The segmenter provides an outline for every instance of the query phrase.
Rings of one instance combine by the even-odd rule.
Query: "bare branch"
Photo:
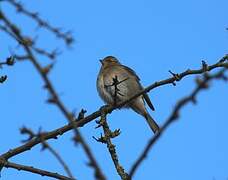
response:
[[[114,110],[123,106],[130,101],[136,97],[140,96],[140,95],[153,89],[171,83],[176,80],[173,78],[167,78],[169,79],[162,80],[154,83],[143,90],[131,98],[125,101],[117,106],[114,107],[110,106],[105,106],[105,112],[110,113]],[[24,152],[31,149],[33,147],[38,144],[42,142],[39,138],[34,138],[36,139],[32,139],[28,142],[23,145],[10,150],[0,156],[1,157],[8,159],[16,155]],[[53,139],[57,139],[57,137],[73,129],[74,127],[71,123],[62,127],[46,133],[42,136],[43,140]],[[101,111],[99,110],[79,120],[75,121],[75,126],[80,127],[81,127],[95,119],[101,116]],[[224,67],[227,69],[228,67],[228,63],[226,62],[228,58],[227,54],[218,62],[221,62],[210,66],[209,67],[210,70],[220,67]],[[182,78],[189,75],[203,73],[202,69],[200,69],[196,70],[188,71],[188,73],[183,72],[182,74],[181,72]]]
[[[25,39],[20,32],[19,28],[8,20],[1,10],[0,9],[0,14],[1,18],[5,23],[8,29],[10,29],[13,34],[12,38],[13,37],[15,36],[15,40],[23,43],[21,43],[21,44],[30,60],[33,64],[43,79],[45,83],[45,86],[48,90],[51,96],[50,102],[54,103],[56,105],[66,118],[70,124],[72,124],[75,135],[74,141],[78,139],[82,146],[90,162],[89,163],[90,167],[94,168],[95,172],[95,177],[99,179],[104,180],[106,179],[101,170],[93,154],[88,145],[85,141],[80,132],[75,124],[74,118],[72,114],[72,113],[69,112],[65,106],[61,101],[58,96],[51,82],[48,77],[46,71],[45,73],[42,67],[41,67],[36,58],[33,54],[30,48],[30,43],[25,43],[24,39]]]
[[[48,52],[48,51],[38,47],[36,47],[36,43],[35,39],[31,38],[27,36],[22,39],[20,39],[8,28],[4,26],[0,25],[0,29],[3,31],[15,40],[20,45],[26,44],[26,46],[28,46],[34,51],[38,54],[43,55],[41,56],[46,56],[48,58],[52,60],[56,58],[61,52],[57,49],[55,49],[50,52]],[[17,58],[15,59],[22,60],[29,59],[29,57],[25,56],[17,56]],[[18,29],[17,31],[19,32],[19,29],[17,28]],[[16,28],[15,26],[14,28]]]
[[[39,27],[42,27],[48,30],[57,36],[58,38],[63,39],[66,44],[67,45],[71,45],[74,41],[73,37],[72,36],[71,32],[62,32],[60,28],[57,28],[52,26],[46,21],[41,18],[37,12],[32,12],[24,8],[23,4],[20,3],[20,2],[13,0],[6,0],[4,1],[8,2],[15,7],[18,13],[21,13],[28,17],[29,17],[35,21],[36,21]]]
[[[0,10],[0,18],[4,21],[12,36],[16,41],[20,42],[27,54],[27,56],[34,65],[44,80],[46,85],[45,86],[49,91],[51,95],[52,102],[56,104],[68,120],[71,123],[63,127],[42,135],[42,140],[39,138],[32,139],[28,142],[23,145],[16,148],[7,152],[0,156],[6,159],[10,158],[14,156],[30,149],[37,144],[42,143],[43,140],[47,140],[53,138],[57,138],[57,136],[62,134],[70,130],[74,129],[75,133],[75,142],[81,142],[82,146],[87,154],[90,160],[90,165],[95,168],[96,177],[100,177],[104,179],[105,178],[97,165],[95,160],[92,155],[92,154],[87,145],[80,135],[79,130],[75,127],[80,127],[93,120],[100,116],[101,116],[101,110],[97,111],[88,116],[77,121],[75,121],[71,113],[68,111],[60,100],[51,83],[43,69],[38,62],[32,52],[29,41],[25,41],[26,38],[22,36],[19,29],[7,19]],[[189,69],[182,73],[178,74],[174,73],[170,71],[173,77],[157,82],[156,82],[146,88],[127,100],[115,106],[110,106],[105,108],[106,113],[110,113],[114,110],[123,106],[142,94],[151,90],[158,87],[169,84],[175,84],[180,81],[186,76],[205,73],[212,70],[216,68],[223,67],[228,68],[228,61],[227,63],[228,56],[226,55],[218,62],[210,66],[207,65],[206,62],[202,62],[202,68],[195,70],[191,70]],[[156,137],[161,135],[155,135]]]
[[[25,171],[41,175],[41,176],[45,176],[54,178],[62,180],[75,180],[74,178],[70,178],[59,174],[36,168],[31,166],[27,166],[23,165],[10,162],[3,159],[0,159],[0,166],[7,168],[11,168],[16,169],[20,171]]]
[[[116,154],[116,149],[114,144],[112,143],[111,138],[117,137],[120,133],[119,129],[113,132],[110,129],[108,124],[106,120],[106,114],[105,109],[101,109],[101,116],[100,121],[97,121],[98,125],[99,123],[98,127],[102,127],[103,128],[104,136],[105,137],[101,136],[101,138],[96,141],[104,143],[106,144],[110,154],[113,162],[115,166],[117,172],[121,178],[122,180],[126,180],[128,179],[128,175],[125,171],[123,167],[120,165],[117,153]]]
[[[43,141],[41,142],[43,146],[42,150],[48,149],[55,157],[63,167],[69,177],[73,179],[74,178],[69,168],[60,155],[55,149],[50,146],[50,144],[45,141]],[[25,127],[22,127],[20,130],[21,134],[25,134],[29,135],[29,138],[28,139],[23,141],[24,143],[30,140],[35,137],[42,137],[42,133],[40,132],[37,134],[35,134],[32,130]]]
[[[13,57],[14,55],[15,59],[19,61],[28,60],[30,58],[26,55],[18,55],[14,54]]]
[[[102,118],[98,122],[98,127],[103,127],[104,135],[99,138],[93,138],[98,141],[106,144],[109,151],[117,172],[122,179],[131,179],[134,174],[147,155],[152,146],[161,136],[168,126],[177,119],[178,119],[181,108],[185,105],[190,102],[196,103],[196,95],[202,90],[208,88],[208,82],[213,79],[218,78],[226,80],[228,78],[223,74],[228,67],[228,55],[226,55],[216,63],[210,66],[204,61],[202,61],[201,68],[196,70],[191,70],[189,69],[179,74],[169,71],[172,77],[152,84],[127,100],[117,104],[117,97],[118,95],[122,96],[117,85],[126,80],[118,81],[117,75],[113,80],[113,84],[106,86],[114,86],[115,90],[115,94],[113,96],[115,102],[113,106],[106,106],[84,118],[85,111],[82,110],[77,119],[70,111],[69,111],[59,97],[59,96],[48,76],[55,63],[51,63],[44,67],[39,62],[35,55],[39,54],[54,60],[59,53],[57,50],[49,51],[36,46],[36,37],[32,38],[23,34],[16,24],[11,22],[0,9],[0,18],[2,25],[0,25],[0,29],[13,38],[18,44],[18,46],[23,48],[25,54],[21,56],[15,55],[6,59],[6,61],[0,62],[0,67],[14,64],[14,59],[21,60],[29,60],[35,67],[45,83],[45,89],[49,92],[50,98],[46,101],[53,104],[58,108],[68,121],[69,124],[55,130],[48,132],[39,132],[35,135],[30,129],[24,128],[20,131],[29,135],[29,138],[23,142],[24,144],[8,151],[0,156],[0,172],[3,167],[27,171],[45,176],[53,177],[59,179],[73,179],[72,174],[60,155],[46,142],[49,139],[55,139],[71,129],[74,133],[73,139],[76,144],[80,143],[89,160],[88,165],[94,169],[95,178],[101,180],[105,180],[106,178],[100,168],[90,148],[81,134],[78,128],[83,126],[98,117]],[[112,132],[106,120],[106,115],[116,109],[122,107],[137,97],[158,87],[169,84],[173,84],[174,86],[186,76],[194,75],[196,74],[204,74],[204,79],[196,79],[197,87],[190,95],[182,99],[178,102],[169,118],[165,122],[161,128],[161,131],[154,135],[150,140],[140,156],[133,165],[129,175],[125,172],[124,168],[120,165],[115,146],[110,139],[120,135],[120,130],[118,129]],[[48,149],[58,160],[63,166],[69,177],[62,176],[62,175],[31,167],[13,163],[8,161],[12,157],[31,149],[38,144],[43,145],[43,149]],[[64,32],[59,28],[54,27],[40,17],[38,13],[27,10],[22,3],[16,0],[0,0],[7,2],[17,10],[17,12],[22,14],[30,18],[38,24],[38,27],[46,29],[56,36],[64,41],[66,45],[72,44],[74,40],[72,36],[71,32]],[[207,72],[219,67],[223,67],[224,69],[213,75],[208,75]],[[6,80],[7,76],[0,76],[0,83],[2,83]]]
[[[137,169],[146,157],[153,146],[158,140],[162,135],[167,128],[176,120],[179,118],[180,110],[186,105],[191,102],[196,103],[196,97],[199,93],[201,91],[208,88],[208,82],[214,79],[220,79],[227,80],[227,77],[225,77],[224,73],[227,69],[224,68],[218,72],[212,75],[205,74],[203,80],[197,81],[197,85],[195,89],[193,90],[191,94],[185,97],[178,101],[172,112],[169,117],[165,122],[158,133],[157,133],[151,138],[141,154],[135,162],[132,167],[129,173],[130,179],[134,175]]]
[[[56,56],[60,54],[59,50],[57,49],[55,49],[50,52],[47,51],[43,49],[33,46],[32,45],[32,49],[37,53],[47,57],[52,60],[56,58]]]

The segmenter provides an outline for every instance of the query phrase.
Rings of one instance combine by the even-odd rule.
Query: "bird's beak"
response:
[[[101,59],[99,60],[102,65],[103,65],[103,60]]]

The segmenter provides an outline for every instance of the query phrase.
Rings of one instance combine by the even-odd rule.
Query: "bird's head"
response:
[[[108,56],[103,59],[101,60],[100,61],[103,67],[106,67],[112,65],[110,66],[119,64],[121,63],[117,60],[118,59],[113,56]]]

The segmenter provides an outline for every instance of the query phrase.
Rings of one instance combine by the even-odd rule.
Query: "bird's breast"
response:
[[[115,69],[111,69],[108,71],[101,71],[99,74],[97,81],[97,87],[99,94],[104,101],[109,104],[113,104],[115,101],[119,103],[128,99],[135,94],[140,90],[140,86],[135,77],[133,77],[126,72],[121,70]]]

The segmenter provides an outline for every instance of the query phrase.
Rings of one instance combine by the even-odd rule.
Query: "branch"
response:
[[[120,134],[120,130],[119,129],[114,131],[114,132],[111,131],[107,122],[106,117],[106,113],[104,108],[104,112],[101,108],[102,113],[100,121],[97,121],[98,125],[97,127],[101,127],[103,128],[104,136],[102,136],[98,139],[94,138],[99,142],[104,143],[106,144],[110,154],[113,162],[115,166],[117,173],[118,173],[122,180],[126,180],[128,179],[128,175],[125,171],[123,167],[120,165],[117,153],[116,154],[116,149],[114,144],[112,143],[111,138],[115,138],[116,137]]]
[[[96,177],[101,179],[105,179],[105,178],[99,168],[99,167],[88,146],[77,128],[82,126],[87,123],[102,115],[102,111],[100,110],[84,118],[84,117],[76,121],[70,112],[66,108],[59,98],[49,79],[47,75],[48,71],[45,70],[45,68],[41,67],[36,58],[33,54],[31,50],[34,50],[38,53],[51,57],[54,55],[38,48],[34,48],[31,44],[33,41],[27,38],[22,36],[18,28],[8,20],[0,9],[0,19],[4,21],[8,29],[10,29],[9,34],[18,42],[23,46],[27,54],[22,58],[27,57],[34,65],[39,72],[45,82],[45,86],[51,94],[51,98],[49,102],[55,103],[57,106],[65,116],[69,123],[68,125],[50,132],[42,134],[42,139],[41,137],[37,137],[28,141],[28,142],[23,145],[11,150],[0,156],[0,157],[8,159],[27,150],[29,150],[37,144],[42,143],[46,140],[53,138],[57,138],[58,135],[61,135],[66,132],[73,129],[75,133],[75,137],[74,138],[75,142],[80,142],[82,146],[90,160],[90,165],[95,169]],[[170,84],[176,85],[176,83],[186,76],[196,74],[201,74],[211,70],[219,67],[223,67],[227,68],[228,66],[227,61],[228,57],[226,54],[219,62],[213,65],[209,66],[204,62],[202,62],[202,68],[197,70],[191,70],[189,69],[184,72],[180,74],[176,74],[170,71],[173,77],[167,79],[162,81],[156,82],[138,93],[126,101],[111,107],[105,107],[105,112],[110,113],[114,110],[123,106],[142,94],[163,85]],[[58,28],[54,28],[45,21],[41,19],[38,15],[38,13],[34,13],[24,9],[23,5],[18,2],[14,0],[4,0],[10,3],[17,8],[18,12],[21,12],[35,20],[39,26],[44,27],[52,32],[57,36],[65,40],[66,44],[69,44],[73,42],[73,39],[69,38],[68,33],[62,33]],[[120,170],[118,173],[124,175],[120,177],[123,177],[126,175],[124,171]],[[104,131],[106,135],[110,130],[104,127]],[[110,154],[112,145],[110,140],[110,143],[108,143]],[[160,138],[161,133],[157,133],[154,137]],[[114,162],[117,169],[119,168],[118,159],[116,163]],[[161,127],[165,129],[169,125],[165,125],[165,124]],[[178,114],[178,110],[173,118],[174,120]],[[113,160],[114,159],[115,152],[112,156]],[[183,104],[187,103],[184,100]]]
[[[110,106],[105,108],[106,113],[111,113],[114,109],[120,108],[131,101],[135,98],[146,92],[148,92],[155,88],[165,85],[170,84],[176,84],[174,83],[181,80],[185,77],[191,75],[197,74],[201,74],[212,70],[216,68],[223,67],[228,68],[228,55],[226,55],[216,63],[210,66],[206,65],[203,63],[201,68],[196,70],[191,70],[189,69],[182,73],[178,74],[173,73],[172,75],[173,77],[163,80],[154,83],[125,101],[115,106]],[[53,138],[57,138],[57,136],[61,135],[66,132],[75,128],[76,127],[81,127],[102,115],[100,110],[97,111],[77,121],[73,121],[73,123],[71,123],[61,128],[59,128],[43,135],[43,139],[46,140]],[[6,157],[6,159],[14,156],[30,149],[37,144],[41,143],[40,139],[36,138],[36,139],[31,140],[25,144],[7,152],[2,155],[2,157]],[[42,76],[46,83],[46,86],[52,94],[53,102],[57,103],[58,106],[61,110],[68,118],[73,120],[73,117],[71,115],[59,101],[55,99],[58,98],[58,97],[50,83],[48,78],[47,78],[46,74],[41,73]],[[25,43],[24,47],[28,54],[30,58],[30,59],[38,70],[40,72],[42,72],[42,68],[36,61],[33,56],[33,55],[30,50]],[[14,26],[3,16],[2,15],[1,10],[0,12],[0,16],[12,30],[14,33]],[[21,39],[21,35],[16,31],[15,32]]]
[[[47,51],[43,49],[33,46],[32,47],[32,48],[35,52],[39,54],[47,57],[52,60],[56,58],[58,54],[59,56],[60,52],[58,49],[55,49],[50,52]]]
[[[10,66],[14,65],[15,61],[14,56],[9,56],[11,57],[6,58],[6,60],[2,62],[0,62],[0,69],[3,65],[7,65]]]
[[[45,141],[43,141],[41,142],[43,146],[42,150],[48,149],[55,157],[63,167],[69,177],[73,179],[74,178],[69,168],[66,163],[65,163],[63,159],[57,151],[53,148]],[[40,137],[42,140],[42,133],[40,132],[37,134],[35,134],[32,130],[25,127],[22,127],[20,130],[21,134],[26,134],[30,137],[26,140],[22,141],[23,142],[27,142],[35,137]]]
[[[0,17],[5,23],[9,30],[10,29],[13,34],[12,38],[14,36],[16,41],[22,42],[21,44],[28,56],[30,61],[31,61],[41,76],[45,83],[45,86],[49,92],[52,98],[47,101],[55,104],[63,114],[66,118],[70,124],[72,124],[75,135],[75,138],[73,138],[77,144],[76,140],[80,140],[77,142],[80,142],[90,162],[89,163],[90,167],[93,167],[95,171],[95,177],[98,179],[104,180],[106,179],[101,170],[92,152],[82,136],[75,123],[73,115],[69,112],[65,106],[61,101],[58,96],[52,84],[47,75],[47,71],[44,71],[44,68],[42,68],[33,54],[27,42],[25,43],[24,39],[25,39],[21,34],[18,27],[14,24],[9,21],[0,9]]]
[[[14,58],[15,57],[11,56],[7,58],[6,59],[6,60],[2,62],[0,62],[0,67],[1,69],[3,65],[7,65],[10,66],[14,65],[15,61],[14,62]],[[0,83],[4,83],[6,81],[7,77],[6,75],[2,75],[4,76],[0,76]]]
[[[35,21],[38,25],[40,27],[42,27],[48,30],[57,36],[58,38],[63,39],[66,44],[67,45],[71,45],[74,41],[74,40],[70,31],[66,32],[62,32],[60,28],[57,28],[52,26],[46,21],[39,17],[39,14],[36,12],[32,12],[24,8],[23,4],[20,3],[20,2],[13,0],[4,0],[6,1],[15,7],[18,13],[21,13],[28,17],[29,17]]]
[[[5,74],[4,76],[0,76],[0,83],[4,83],[6,81],[7,77]]]
[[[228,80],[228,79],[224,74],[227,69],[223,68],[223,69],[216,73],[212,75],[204,74],[204,76],[202,80],[201,79],[197,79],[197,85],[195,89],[193,90],[191,94],[185,97],[178,101],[169,117],[165,122],[161,128],[159,133],[156,134],[151,138],[141,154],[135,162],[132,167],[129,173],[130,179],[133,176],[137,169],[146,157],[153,146],[158,140],[169,126],[179,118],[179,116],[181,109],[189,103],[192,102],[195,104],[196,102],[196,97],[199,93],[199,92],[208,88],[208,82],[214,79],[219,79]]]
[[[0,166],[7,168],[11,168],[16,169],[20,171],[22,170],[25,171],[41,175],[41,176],[45,176],[54,178],[62,180],[73,180],[75,179],[71,178],[61,175],[60,174],[51,172],[44,170],[32,167],[33,166],[27,166],[23,165],[10,162],[3,159],[0,159]]]
[[[35,37],[34,39],[27,36],[22,39],[20,39],[11,31],[18,31],[19,33],[19,29],[17,27],[13,26],[10,31],[10,29],[4,26],[0,25],[0,29],[3,31],[15,40],[20,45],[26,44],[26,46],[30,47],[32,50],[39,54],[48,58],[52,60],[56,58],[60,53],[58,50],[59,49],[55,49],[50,52],[47,51],[41,48],[35,46],[36,44]],[[29,57],[25,55],[23,56],[18,56],[14,55],[15,59],[20,60],[30,59],[29,58]]]
[[[146,92],[147,92],[153,89],[164,85],[169,84],[175,81],[175,78],[167,78],[169,79],[162,80],[154,83],[143,90],[131,98],[125,101],[119,105],[114,107],[110,106],[106,106],[105,109],[105,113],[110,113],[114,110],[123,106],[130,101],[135,98]],[[38,144],[42,142],[40,138],[34,138],[36,139],[32,139],[28,142],[23,145],[17,147],[8,151],[0,156],[6,159],[8,159],[19,154],[31,149],[33,147]],[[58,136],[60,136],[74,128],[74,127],[71,123],[62,127],[46,133],[42,135],[43,140],[53,139],[57,139]],[[75,126],[79,127],[83,127],[84,125],[101,116],[101,110],[99,110],[79,120],[75,121]],[[219,62],[221,63],[217,63],[213,65],[209,66],[210,70],[220,67],[223,67],[228,68],[228,64],[226,61],[228,60],[228,56],[226,54]],[[197,69],[199,70],[192,70],[189,75],[193,73],[194,72],[198,74],[199,74],[204,71],[201,69]],[[183,77],[188,75],[187,73],[181,73]]]

